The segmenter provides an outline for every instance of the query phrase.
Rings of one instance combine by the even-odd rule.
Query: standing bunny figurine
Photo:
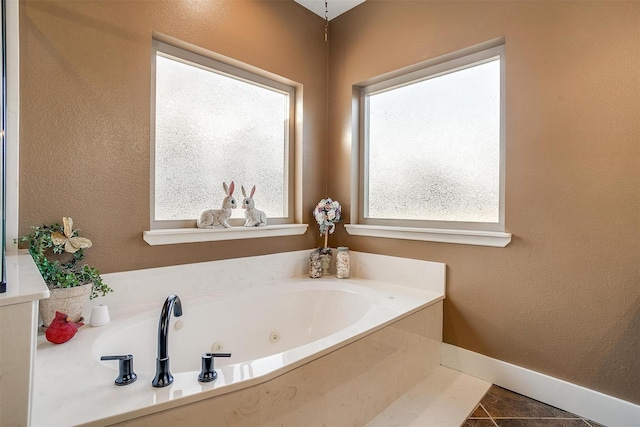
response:
[[[226,228],[230,228],[231,227],[227,221],[231,215],[232,211],[231,210],[237,208],[236,201],[233,197],[234,187],[234,182],[232,181],[229,186],[223,181],[223,186],[226,196],[223,200],[221,209],[209,209],[202,212],[197,222],[197,228],[206,228],[210,229],[221,225]]]
[[[266,214],[262,211],[255,208],[254,203],[253,196],[256,190],[256,186],[254,185],[248,198],[245,190],[243,186],[241,186],[241,190],[244,197],[242,204],[242,208],[245,209],[245,215],[246,221],[244,225],[245,227],[258,226],[263,226],[267,225],[267,218]]]

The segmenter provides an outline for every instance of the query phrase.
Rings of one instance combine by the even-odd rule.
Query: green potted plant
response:
[[[20,241],[28,244],[28,249],[50,291],[50,297],[40,301],[40,313],[44,326],[48,326],[57,311],[67,314],[71,319],[76,320],[80,317],[87,300],[105,295],[112,290],[102,279],[98,270],[91,266],[80,263],[84,258],[84,249],[92,247],[92,243],[88,238],[79,237],[79,230],[73,230],[73,222],[72,218],[63,217],[63,226],[59,224],[32,226],[32,232],[22,237]]]

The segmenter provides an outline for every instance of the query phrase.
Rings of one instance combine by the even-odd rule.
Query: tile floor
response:
[[[510,391],[494,385],[488,391],[472,414],[461,427],[590,427],[605,427],[600,424]]]

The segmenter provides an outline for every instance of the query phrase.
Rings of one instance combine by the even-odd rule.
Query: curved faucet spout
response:
[[[160,315],[158,327],[157,353],[156,366],[156,374],[152,382],[152,386],[157,387],[164,387],[169,385],[173,382],[173,378],[169,368],[168,343],[168,336],[171,313],[173,312],[174,316],[178,317],[182,316],[182,305],[179,297],[175,295],[169,295],[165,301]]]

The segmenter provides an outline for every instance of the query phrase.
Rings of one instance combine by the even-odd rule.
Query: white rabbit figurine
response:
[[[233,180],[227,188],[227,183],[223,182],[223,186],[226,196],[223,200],[221,209],[209,209],[202,212],[197,222],[197,227],[211,229],[221,225],[226,228],[230,228],[231,227],[227,221],[231,215],[232,211],[231,210],[237,208],[236,201],[233,197],[234,188],[234,184]]]
[[[255,208],[254,203],[253,196],[256,190],[256,186],[254,185],[248,198],[243,186],[241,186],[241,190],[244,197],[242,204],[242,208],[245,209],[245,215],[246,221],[244,225],[245,227],[258,226],[263,226],[267,225],[267,218],[266,214],[262,211]]]

